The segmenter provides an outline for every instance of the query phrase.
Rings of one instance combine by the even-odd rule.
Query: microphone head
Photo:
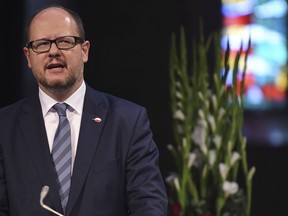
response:
[[[40,194],[40,205],[45,209],[59,216],[65,216],[56,211],[51,208],[43,203],[43,201],[47,195],[49,191],[49,186],[45,186],[47,185],[43,186]]]
[[[44,199],[47,195],[49,191],[49,186],[45,185],[44,187],[43,185],[40,195],[40,203],[42,204]]]

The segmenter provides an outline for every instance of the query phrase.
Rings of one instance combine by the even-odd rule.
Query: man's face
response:
[[[67,50],[62,50],[58,49],[55,43],[51,43],[51,48],[48,52],[40,53],[36,53],[30,48],[25,48],[23,49],[28,62],[28,66],[32,71],[42,90],[50,92],[71,89],[77,89],[81,84],[83,80],[84,65],[88,60],[88,54],[90,45],[88,41],[83,42],[85,43],[77,43],[75,47]],[[30,27],[29,41],[32,41],[42,39],[47,39],[52,40],[64,36],[80,36],[75,22],[71,16],[64,10],[57,8],[49,8],[36,15],[33,20]]]

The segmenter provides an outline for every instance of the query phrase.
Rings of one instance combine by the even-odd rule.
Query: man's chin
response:
[[[46,83],[42,84],[44,88],[48,89],[50,91],[63,91],[69,89],[71,86],[66,83],[60,82],[54,82],[52,83]]]
[[[49,91],[65,91],[71,89],[75,83],[75,80],[73,79],[57,79],[49,80],[45,79],[47,80],[40,80],[39,82],[43,87]]]

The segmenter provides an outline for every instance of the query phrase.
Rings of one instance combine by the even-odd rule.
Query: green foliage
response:
[[[206,41],[202,33],[198,41],[194,41],[192,49],[191,69],[188,68],[188,58],[185,32],[182,27],[178,42],[175,33],[172,37],[170,64],[171,94],[171,109],[173,116],[173,129],[175,141],[174,145],[167,145],[173,157],[176,167],[176,172],[167,179],[175,193],[175,197],[170,197],[172,203],[179,203],[181,207],[181,215],[188,216],[196,216],[209,214],[216,216],[249,216],[251,210],[252,180],[256,167],[248,168],[246,153],[246,137],[242,135],[243,119],[243,96],[246,65],[250,42],[247,50],[243,51],[241,46],[231,67],[229,41],[224,57],[221,52],[220,41],[220,33],[211,34]],[[231,70],[233,74],[233,84],[227,87],[226,82],[228,74]],[[214,51],[213,56],[214,60],[213,67],[208,61],[208,55],[210,50]],[[242,72],[239,68],[244,54],[244,62]]]

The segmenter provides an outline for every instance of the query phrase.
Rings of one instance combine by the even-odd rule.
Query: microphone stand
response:
[[[47,185],[43,186],[40,194],[40,205],[45,209],[59,216],[65,216],[56,211],[51,208],[43,203],[43,201],[46,197],[49,191],[49,186],[45,186]]]

